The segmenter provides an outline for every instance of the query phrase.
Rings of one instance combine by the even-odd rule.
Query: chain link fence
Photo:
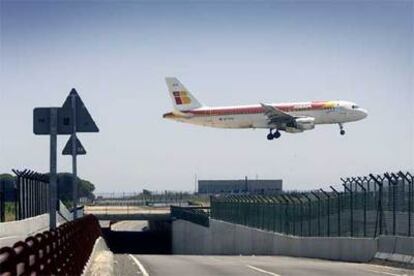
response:
[[[319,190],[306,193],[287,193],[280,195],[269,196],[259,195],[231,195],[211,197],[211,218],[290,235],[305,236],[330,236],[375,237],[379,235],[390,235],[413,236],[414,205],[414,192],[413,175],[408,172],[401,172],[381,175],[342,179],[343,192],[331,186],[329,191]]]

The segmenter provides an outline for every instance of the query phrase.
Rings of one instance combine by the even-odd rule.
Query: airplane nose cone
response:
[[[363,119],[367,117],[368,115],[368,111],[364,109],[360,109],[359,111],[361,119]]]

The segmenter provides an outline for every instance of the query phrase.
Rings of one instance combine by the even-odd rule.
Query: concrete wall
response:
[[[378,251],[374,258],[381,260],[387,261],[403,263],[408,264],[414,267],[414,238],[397,236],[393,236],[391,237],[387,236],[383,236],[378,239]]]
[[[178,220],[173,222],[172,233],[173,254],[206,254],[229,255],[278,255],[306,257],[346,261],[365,262],[372,259],[377,251],[377,240],[368,238],[326,237],[298,237],[288,236],[239,225],[211,219],[209,228],[194,224],[188,221]]]
[[[49,214],[46,213],[41,215],[21,220],[16,221],[4,222],[0,223],[0,248],[6,246],[12,246],[15,242],[26,239],[27,237],[44,231],[49,230]],[[57,212],[57,224],[58,226],[66,222],[68,220]]]

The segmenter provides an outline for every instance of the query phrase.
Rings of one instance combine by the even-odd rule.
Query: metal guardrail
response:
[[[29,237],[24,241],[20,241],[14,244],[13,247],[4,247],[0,249],[0,275],[80,275],[91,254],[95,241],[102,233],[97,219],[91,214],[86,216],[66,223],[60,226],[55,230],[48,231]]]
[[[331,186],[331,191],[320,190],[307,193],[295,193],[272,196],[259,196],[237,195],[211,197],[211,218],[218,219],[248,226],[291,235],[304,236],[340,236],[363,237],[376,237],[380,235],[390,235],[413,236],[414,232],[413,226],[414,214],[413,210],[414,198],[414,183],[412,174],[400,172],[382,175],[342,179],[344,191],[340,192]]]
[[[184,206],[189,204],[192,202],[209,202],[209,197],[205,195],[196,195],[189,193],[176,192],[160,193],[156,193],[154,192],[150,194],[136,193],[96,193],[96,198],[91,205],[102,206],[166,206],[175,205]]]
[[[171,206],[171,216],[172,218],[185,220],[204,226],[209,227],[210,207],[183,207]]]

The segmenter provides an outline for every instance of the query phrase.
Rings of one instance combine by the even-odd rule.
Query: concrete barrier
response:
[[[4,222],[0,223],[0,248],[6,246],[12,246],[15,242],[26,239],[29,236],[49,230],[49,214],[43,214],[38,216],[16,221]],[[67,219],[57,212],[57,226],[61,225],[67,221]]]
[[[298,237],[285,235],[211,219],[210,222],[210,227],[201,226],[187,221],[181,220],[174,221],[172,227],[172,241],[174,254],[195,254],[236,255],[278,255],[304,257],[346,261],[366,262],[372,259],[377,251],[377,240],[370,238],[324,237]]]
[[[383,261],[387,261],[399,263],[407,264],[414,267],[414,237],[391,236],[393,237],[387,236],[382,236],[378,238],[378,251],[376,255],[375,254],[375,259]]]
[[[285,235],[217,220],[211,219],[209,228],[183,220],[172,221],[172,247],[173,254],[230,255],[277,255],[316,258],[342,261],[367,262],[373,259],[377,259],[414,265],[414,237],[384,236],[377,238],[326,237],[301,237]]]
[[[113,264],[114,266],[114,261],[113,254],[108,248],[105,241],[101,236],[95,242],[92,252],[82,274],[84,276],[100,276],[113,275],[114,271]]]

